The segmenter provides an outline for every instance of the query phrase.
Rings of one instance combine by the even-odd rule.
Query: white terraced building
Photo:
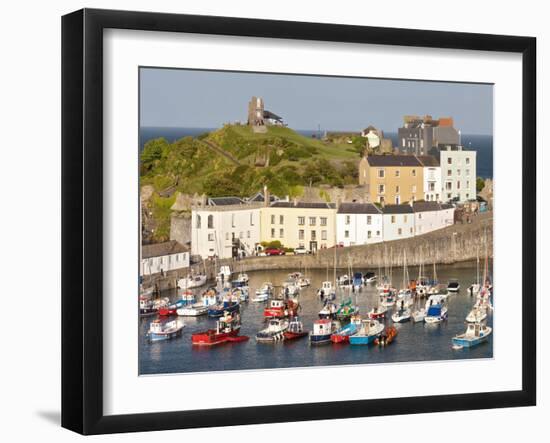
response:
[[[403,204],[399,205],[387,205],[382,209],[383,215],[383,235],[384,241],[389,241],[412,237],[415,235],[415,222],[413,209],[410,204]]]
[[[383,214],[381,209],[371,203],[341,203],[338,209],[336,222],[337,230],[337,244],[343,246],[350,246],[376,243],[384,241],[383,234]]]
[[[143,245],[141,249],[140,272],[141,276],[151,275],[189,267],[190,258],[189,255],[189,249],[172,239],[171,241],[147,245]]]
[[[192,255],[200,255],[204,259],[211,257],[227,258],[245,255],[253,255],[260,240],[260,213],[261,203],[248,203],[237,197],[223,197],[219,198],[210,198],[205,206],[193,208],[192,213],[191,244]]]
[[[415,235],[421,235],[452,225],[454,222],[454,207],[449,204],[441,204],[437,202],[424,202],[421,201],[413,203],[412,207],[414,214]]]

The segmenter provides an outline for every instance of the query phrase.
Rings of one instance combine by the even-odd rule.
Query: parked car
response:
[[[280,255],[284,255],[285,254],[284,250],[277,248],[269,248],[265,250],[265,254],[268,256]]]
[[[299,247],[294,249],[294,254],[297,255],[305,255],[310,254],[310,251],[308,250],[304,247]]]

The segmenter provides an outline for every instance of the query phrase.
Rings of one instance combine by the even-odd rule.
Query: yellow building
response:
[[[372,155],[363,157],[359,165],[359,184],[366,186],[367,201],[391,204],[399,204],[412,201],[424,199],[423,180],[423,165],[415,155]]]
[[[336,242],[336,209],[334,204],[326,203],[313,203],[278,201],[269,206],[260,209],[261,224],[260,242],[269,242],[279,240],[284,247],[294,248],[303,247],[309,251],[314,252],[322,248],[328,248],[334,246]]]

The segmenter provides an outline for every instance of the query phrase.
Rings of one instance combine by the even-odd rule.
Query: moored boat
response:
[[[374,344],[380,346],[386,346],[390,344],[394,341],[396,337],[398,332],[396,328],[393,326],[389,326],[391,327],[387,327],[374,341]]]
[[[220,303],[213,305],[208,306],[208,317],[219,317],[223,315],[226,311],[232,313],[240,310],[239,298],[232,294],[228,294],[226,293]]]
[[[264,310],[264,318],[280,318],[292,316],[296,316],[298,314],[299,306],[298,302],[292,299],[286,300],[280,299],[271,299],[268,304]]]
[[[193,274],[195,275],[190,275],[186,277],[179,279],[177,283],[177,286],[182,289],[190,289],[202,286],[206,284],[207,278],[206,274]]]
[[[377,278],[375,272],[369,271],[370,272],[366,272],[363,278],[364,278],[365,283],[372,283],[376,282]]]
[[[340,328],[333,333],[330,338],[331,342],[336,343],[349,343],[349,337],[356,333],[361,322],[361,317],[357,316],[351,319],[350,323]]]
[[[144,296],[140,296],[139,301],[139,315],[142,317],[148,316],[155,315],[158,313],[158,309],[155,305],[154,301],[149,298]]]
[[[311,344],[316,344],[329,343],[331,340],[331,335],[335,332],[340,328],[340,323],[330,319],[326,318],[324,319],[320,319],[315,321],[313,325],[313,329],[309,335],[309,339]]]
[[[332,284],[332,282],[327,280],[327,281],[322,282],[322,284],[321,288],[317,291],[317,295],[323,300],[334,300],[336,296],[336,292]]]
[[[398,323],[403,323],[411,320],[412,314],[411,310],[408,308],[404,308],[406,309],[400,309],[397,311],[393,313],[391,317],[393,322]]]
[[[229,342],[239,342],[248,340],[249,336],[238,336],[241,326],[239,314],[235,312],[233,313],[225,312],[223,316],[217,320],[215,329],[210,329],[206,331],[192,334],[192,344],[199,346],[211,346]]]
[[[387,307],[383,305],[375,307],[374,307],[369,311],[368,316],[371,319],[377,319],[384,318],[387,312]]]
[[[427,311],[424,319],[425,323],[430,324],[435,324],[440,323],[447,319],[448,315],[447,308],[442,301],[432,305],[427,308]]]
[[[147,335],[150,341],[159,341],[171,339],[181,335],[183,329],[185,325],[181,320],[175,320],[164,323],[158,319],[152,321],[149,327]]]
[[[480,322],[474,323],[468,323],[466,331],[462,334],[456,335],[452,340],[453,347],[455,347],[459,349],[465,347],[473,347],[487,341],[492,332],[492,328]]]
[[[285,340],[292,340],[304,337],[308,335],[308,331],[304,330],[303,322],[297,317],[293,317],[289,323],[288,328],[283,334]]]
[[[371,343],[384,331],[384,325],[377,320],[369,319],[367,320],[362,320],[361,324],[357,333],[349,337],[349,341],[351,345],[367,345]]]
[[[450,279],[447,285],[447,291],[451,293],[455,293],[459,291],[460,289],[460,284],[458,280],[454,278],[453,278],[451,279]]]
[[[208,306],[206,306],[202,303],[197,303],[190,305],[186,305],[176,310],[178,316],[187,316],[192,317],[199,316],[207,314],[208,310]]]
[[[319,312],[319,318],[322,319],[332,319],[336,317],[336,312],[338,311],[338,307],[335,303],[330,301],[326,301],[323,307]]]
[[[486,319],[487,317],[487,311],[486,307],[480,306],[474,306],[471,311],[467,314],[465,321],[471,323],[480,322]]]
[[[419,309],[412,312],[411,318],[414,323],[421,322],[423,322],[426,315],[426,309],[422,308]]]
[[[263,329],[256,334],[256,340],[259,342],[275,342],[284,340],[284,333],[288,328],[289,322],[285,319],[281,319],[275,318],[270,320],[267,328]]]
[[[347,298],[349,299],[343,301],[336,312],[336,317],[340,320],[347,320],[354,316],[358,314],[359,310],[357,306],[353,304],[351,298]]]

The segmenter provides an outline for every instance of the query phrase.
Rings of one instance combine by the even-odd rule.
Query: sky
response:
[[[430,115],[435,118],[449,116],[454,118],[455,127],[465,134],[493,134],[493,85],[479,84],[339,77],[305,76],[286,74],[269,74],[156,68],[140,68],[140,127],[217,128],[228,122],[242,121],[246,123],[248,102],[252,96],[263,97],[266,109],[282,117],[290,128],[301,130],[316,130],[320,124],[321,130],[344,131],[359,131],[371,125],[388,132],[396,132],[402,124],[404,115]]]

